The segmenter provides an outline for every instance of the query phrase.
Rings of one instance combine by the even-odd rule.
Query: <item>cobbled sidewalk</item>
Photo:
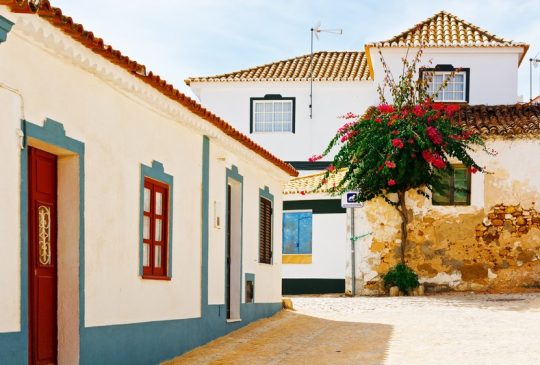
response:
[[[523,294],[457,294],[420,297],[364,297],[350,298],[330,296],[316,297],[292,297],[295,311],[283,311],[273,317],[261,320],[165,363],[169,365],[192,364],[302,364],[417,365],[432,364],[443,365],[490,364],[533,365],[540,364],[540,293]]]
[[[331,320],[384,324],[392,326],[392,334],[388,344],[384,365],[399,365],[432,364],[437,365],[494,364],[529,365],[540,364],[540,294],[535,293],[527,294],[456,294],[419,297],[341,298],[294,298],[295,309],[300,313]]]

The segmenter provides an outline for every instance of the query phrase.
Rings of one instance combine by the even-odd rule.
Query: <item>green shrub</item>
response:
[[[389,287],[396,286],[404,293],[408,294],[413,289],[419,286],[418,275],[414,271],[406,265],[402,263],[398,263],[397,265],[393,267],[382,277],[386,286]]]

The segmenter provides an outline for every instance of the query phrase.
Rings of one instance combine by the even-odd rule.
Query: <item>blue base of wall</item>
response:
[[[226,323],[226,313],[224,305],[212,305],[207,307],[202,318],[187,319],[84,328],[81,332],[80,347],[80,364],[114,364],[118,365],[127,364],[133,365],[140,364],[156,364],[179,355],[185,352],[242,327],[255,320],[271,316],[281,309],[281,303],[257,303],[253,304],[242,304],[241,309],[242,322]],[[8,364],[12,365],[27,364],[28,360],[26,340],[21,332],[16,333],[0,333],[0,364]]]

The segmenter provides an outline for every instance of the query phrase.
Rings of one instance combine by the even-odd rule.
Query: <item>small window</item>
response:
[[[469,69],[464,69],[456,72],[453,67],[449,65],[441,67],[437,67],[434,69],[426,69],[422,70],[422,77],[428,78],[429,82],[427,90],[430,95],[434,95],[434,100],[440,102],[468,102],[469,74]],[[442,84],[447,81],[446,87],[441,89]]]
[[[433,205],[470,205],[470,196],[471,176],[466,167],[462,166],[453,166],[451,172],[443,174],[443,180],[445,187],[442,192],[433,192],[432,201]]]
[[[296,212],[287,212],[283,214],[283,254],[312,254],[312,211],[303,211],[299,212]]]
[[[260,197],[259,234],[259,263],[271,264],[272,262],[272,202],[266,198]]]
[[[143,211],[143,225],[142,229],[143,235],[143,248],[142,252],[143,278],[161,278],[167,276],[168,229],[168,215],[169,189],[168,185],[146,177],[144,178]]]
[[[246,283],[246,303],[253,303],[254,301],[254,284],[253,280],[247,280]]]
[[[294,133],[294,124],[295,102],[295,98],[283,98],[279,95],[268,95],[263,98],[251,98],[251,132],[260,132],[264,133],[281,132],[290,132]]]

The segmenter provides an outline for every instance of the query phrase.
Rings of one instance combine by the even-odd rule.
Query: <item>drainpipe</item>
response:
[[[355,209],[350,207],[351,223],[350,235],[351,245],[351,267],[352,273],[351,277],[352,281],[352,286],[351,293],[354,298],[356,292],[355,283],[356,279],[355,278],[355,224],[354,213]]]

